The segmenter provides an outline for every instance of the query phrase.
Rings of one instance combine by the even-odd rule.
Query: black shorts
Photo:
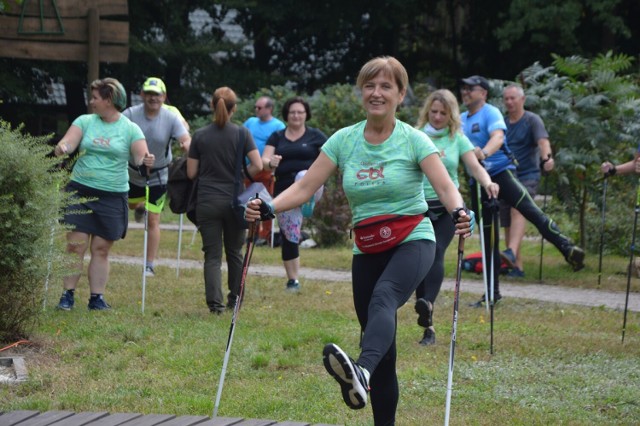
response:
[[[164,207],[166,199],[167,189],[167,185],[155,185],[149,187],[149,211],[153,213],[161,213]],[[129,191],[129,204],[137,204],[145,201],[146,193],[146,187],[142,186],[139,186],[129,183],[130,188]]]
[[[73,231],[98,236],[109,241],[116,241],[126,236],[128,224],[127,192],[110,192],[100,190],[83,185],[77,182],[72,181],[66,186],[65,191],[75,193],[72,197],[72,204],[81,198],[87,199],[66,207],[63,219],[63,223],[71,226]]]

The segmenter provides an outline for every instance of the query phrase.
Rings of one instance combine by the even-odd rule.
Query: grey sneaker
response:
[[[88,309],[91,310],[107,310],[111,308],[111,306],[107,304],[102,295],[100,294],[101,295],[91,297],[88,304]]]
[[[290,292],[296,292],[300,291],[300,284],[298,280],[296,279],[291,279],[287,281],[286,286],[286,290]]]
[[[144,222],[145,208],[143,207],[136,207],[134,213],[134,218],[137,223],[142,223]]]
[[[74,292],[70,290],[65,290],[62,295],[60,299],[58,306],[57,304],[57,309],[68,311],[69,311],[73,308],[74,304]]]
[[[360,409],[366,407],[369,389],[369,372],[350,358],[335,344],[327,344],[323,350],[323,362],[326,370],[340,384],[344,402],[352,409]]]
[[[479,308],[483,307],[485,303],[485,296],[483,295],[481,299],[478,301],[474,303],[470,303],[468,306],[470,307]],[[502,296],[498,293],[499,294],[494,294],[494,306],[498,304],[498,303],[502,298]]]
[[[418,315],[417,323],[422,327],[427,328],[433,325],[432,317],[433,315],[433,306],[431,302],[421,298],[416,301],[415,310]]]
[[[432,326],[425,329],[422,340],[418,343],[421,345],[426,346],[434,345],[436,341],[435,331],[433,327]]]
[[[155,276],[155,272],[152,266],[146,266],[145,271],[145,276],[149,277],[153,277]]]

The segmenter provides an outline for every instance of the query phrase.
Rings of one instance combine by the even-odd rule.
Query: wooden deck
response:
[[[76,413],[68,411],[54,411],[42,412],[25,410],[0,413],[0,426],[45,426],[55,424],[55,426],[116,426],[120,425],[127,426],[152,426],[156,425],[169,426],[267,426],[275,425],[280,426],[335,426],[324,424],[313,424],[302,422],[278,422],[270,420],[218,417],[214,419],[206,416],[181,416],[158,414],[118,413],[111,414],[107,412],[88,412]]]

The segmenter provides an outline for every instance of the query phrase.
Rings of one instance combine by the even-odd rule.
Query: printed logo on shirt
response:
[[[362,163],[363,168],[357,171],[355,176],[357,180],[356,185],[361,186],[381,185],[384,184],[384,164],[378,164]]]
[[[93,144],[99,146],[109,148],[110,146],[110,139],[108,139],[103,137],[93,138]]]
[[[471,132],[473,133],[477,133],[480,132],[480,127],[479,123],[474,123],[472,126]]]

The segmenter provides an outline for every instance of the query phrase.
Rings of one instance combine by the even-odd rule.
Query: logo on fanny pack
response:
[[[392,234],[392,230],[387,226],[383,226],[382,228],[381,226],[379,233],[380,237],[385,238],[385,239],[390,237]]]

